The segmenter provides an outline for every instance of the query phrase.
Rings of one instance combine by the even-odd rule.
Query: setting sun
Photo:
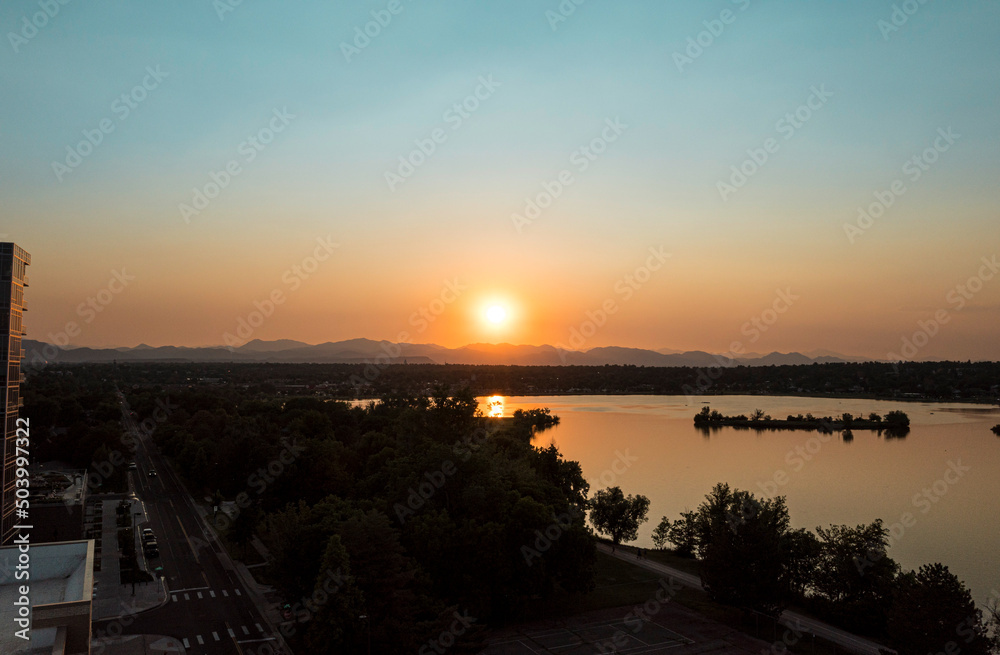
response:
[[[499,305],[493,305],[487,311],[486,317],[491,323],[498,324],[504,321],[507,316],[507,312],[505,308]]]

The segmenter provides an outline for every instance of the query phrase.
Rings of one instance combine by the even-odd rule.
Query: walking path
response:
[[[879,655],[885,647],[874,642],[822,622],[791,611],[786,610],[779,620],[781,624],[798,631],[802,629],[851,650],[859,655]],[[638,558],[634,551],[629,551],[619,548],[613,552],[611,546],[599,542],[598,549],[605,553],[655,572],[670,576],[686,586],[700,590],[704,590],[699,577],[644,558]]]

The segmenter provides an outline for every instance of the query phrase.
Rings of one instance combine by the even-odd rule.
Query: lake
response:
[[[889,553],[905,570],[940,561],[967,584],[980,607],[1000,586],[1000,439],[989,430],[1000,421],[1000,407],[954,403],[910,403],[851,399],[745,396],[543,396],[479,398],[483,413],[510,416],[515,410],[547,407],[562,420],[559,425],[537,436],[535,446],[555,443],[565,458],[579,461],[593,492],[609,486],[619,485],[626,494],[644,494],[651,500],[648,522],[641,527],[636,546],[652,547],[651,532],[664,514],[674,521],[682,511],[696,508],[717,481],[764,496],[785,495],[793,527],[815,528],[832,524],[863,525],[879,518],[894,531]],[[871,431],[855,430],[853,440],[845,441],[840,434],[799,431],[754,431],[723,427],[707,435],[693,425],[693,416],[707,404],[726,415],[749,414],[758,407],[776,418],[809,413],[822,416],[883,414],[898,408],[910,415],[911,429],[905,438],[888,438]]]

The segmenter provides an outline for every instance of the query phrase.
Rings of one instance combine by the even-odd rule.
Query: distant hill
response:
[[[813,351],[809,354],[773,352],[765,355],[753,353],[732,361],[728,357],[700,351],[653,350],[621,347],[599,347],[584,351],[566,351],[550,345],[471,344],[458,348],[448,348],[433,344],[403,344],[360,338],[312,345],[292,340],[264,341],[257,339],[237,348],[213,347],[140,346],[98,349],[84,347],[61,349],[33,340],[22,341],[28,363],[54,362],[71,363],[96,362],[228,362],[319,363],[353,363],[373,361],[399,363],[546,366],[573,365],[629,365],[651,367],[708,367],[736,365],[758,366],[866,361],[862,358],[844,356],[828,351]]]

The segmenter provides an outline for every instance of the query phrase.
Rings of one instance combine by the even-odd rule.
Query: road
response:
[[[859,655],[880,655],[882,648],[879,644],[817,620],[786,610],[779,619],[783,625],[795,629],[805,628],[809,632],[849,649]],[[597,547],[605,553],[661,574],[669,575],[685,586],[704,590],[699,577],[647,559],[637,559],[633,552],[620,549],[613,552],[611,547],[600,542]]]
[[[180,480],[139,427],[123,395],[119,394],[126,428],[135,438],[137,471],[132,471],[136,494],[145,506],[149,522],[136,527],[152,527],[161,553],[150,562],[150,568],[162,566],[170,596],[165,606],[135,615],[120,631],[124,634],[148,634],[172,636],[180,640],[192,655],[236,654],[243,655],[261,655],[281,652],[282,643],[255,604],[227,554],[208,529]],[[94,630],[108,631],[110,621],[94,622]],[[148,476],[150,469],[157,470],[157,477]]]

